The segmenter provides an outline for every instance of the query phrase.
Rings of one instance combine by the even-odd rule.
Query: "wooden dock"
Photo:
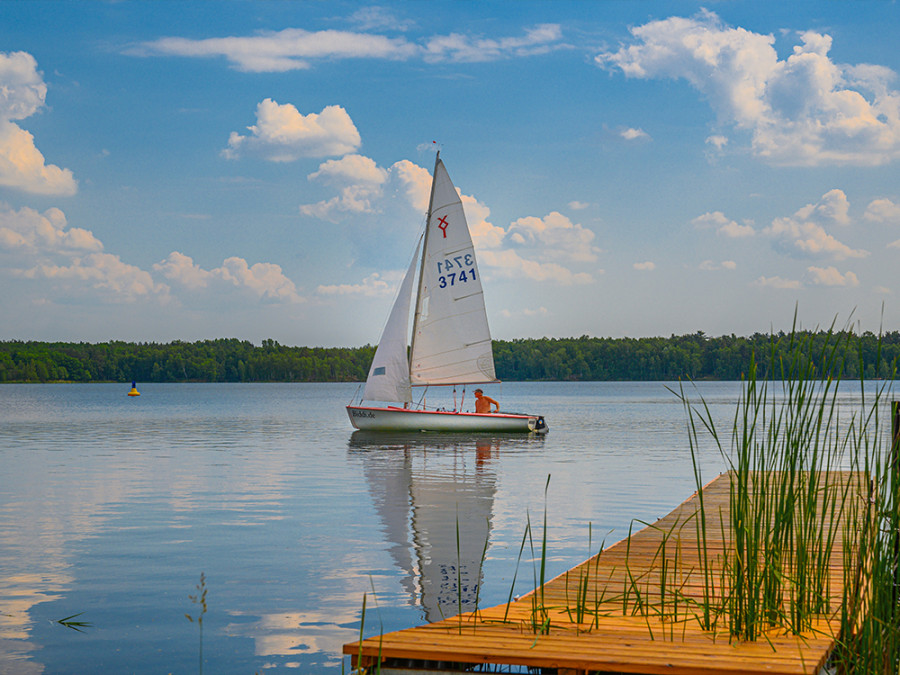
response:
[[[836,539],[827,568],[829,611],[815,617],[811,629],[798,636],[774,629],[754,643],[730,639],[725,618],[712,631],[701,627],[701,600],[711,586],[703,584],[701,558],[716,560],[732,544],[729,523],[730,474],[723,474],[702,489],[706,516],[706,547],[701,557],[698,541],[700,535],[697,493],[666,516],[513,602],[456,616],[440,621],[343,645],[354,667],[377,666],[381,660],[381,673],[428,672],[460,672],[491,664],[508,672],[525,672],[529,668],[566,675],[584,675],[588,673],[701,674],[717,675],[755,673],[815,675],[820,672],[834,644],[839,627],[844,578],[842,535],[846,524],[841,518],[832,524]],[[859,474],[829,473],[831,482],[858,485]],[[720,574],[712,563],[706,569]]]

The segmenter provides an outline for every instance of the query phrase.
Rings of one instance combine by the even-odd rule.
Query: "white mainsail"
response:
[[[363,394],[363,399],[407,403],[411,402],[409,363],[407,353],[409,319],[412,290],[419,254],[420,246],[417,245],[416,250],[399,290],[371,364]]]
[[[411,354],[407,356],[407,335],[413,282],[419,246],[402,283],[374,356],[363,393],[363,399],[407,403],[412,401],[410,385],[485,383],[496,381],[490,335],[477,263],[461,200],[438,155],[434,169],[431,204],[422,245],[422,256],[412,336]]]
[[[461,200],[438,155],[434,171],[431,204],[425,237],[410,361],[410,377],[412,385],[445,384],[459,384],[496,381],[490,333],[485,308],[480,275]]]

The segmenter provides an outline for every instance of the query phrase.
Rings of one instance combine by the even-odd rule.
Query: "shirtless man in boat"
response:
[[[499,403],[495,400],[487,396],[483,395],[483,391],[479,388],[474,391],[475,399],[475,413],[491,413],[491,405],[495,406],[495,410],[492,412],[499,412]]]

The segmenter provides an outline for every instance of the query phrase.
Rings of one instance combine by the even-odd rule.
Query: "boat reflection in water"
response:
[[[401,584],[412,604],[421,607],[426,620],[430,622],[475,609],[482,580],[482,566],[489,544],[494,496],[497,489],[497,478],[493,465],[504,446],[544,441],[542,437],[512,439],[508,437],[455,434],[400,435],[358,431],[352,434],[348,447],[361,461],[375,509],[383,524],[389,552],[394,563],[403,573]]]

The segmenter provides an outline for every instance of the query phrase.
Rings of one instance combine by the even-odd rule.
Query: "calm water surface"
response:
[[[211,673],[349,673],[340,647],[359,636],[363,594],[367,594],[365,635],[421,624],[472,606],[477,589],[482,607],[507,601],[529,515],[538,541],[546,508],[549,576],[555,576],[625,534],[633,519],[651,520],[665,514],[694,491],[683,406],[663,383],[516,383],[487,391],[507,410],[537,410],[546,415],[552,431],[544,438],[459,436],[394,437],[353,433],[344,410],[357,385],[325,384],[138,385],[143,396],[128,399],[126,385],[0,385],[0,673],[194,673],[200,670],[200,632],[184,615],[198,617],[201,607],[190,600],[204,573],[208,595],[202,635],[203,671]],[[730,429],[739,383],[701,383],[698,388],[724,429]],[[528,549],[519,564],[515,593],[531,590],[535,574]],[[710,446],[702,454],[706,480],[725,467]],[[92,625],[79,633],[55,622],[77,613]]]

